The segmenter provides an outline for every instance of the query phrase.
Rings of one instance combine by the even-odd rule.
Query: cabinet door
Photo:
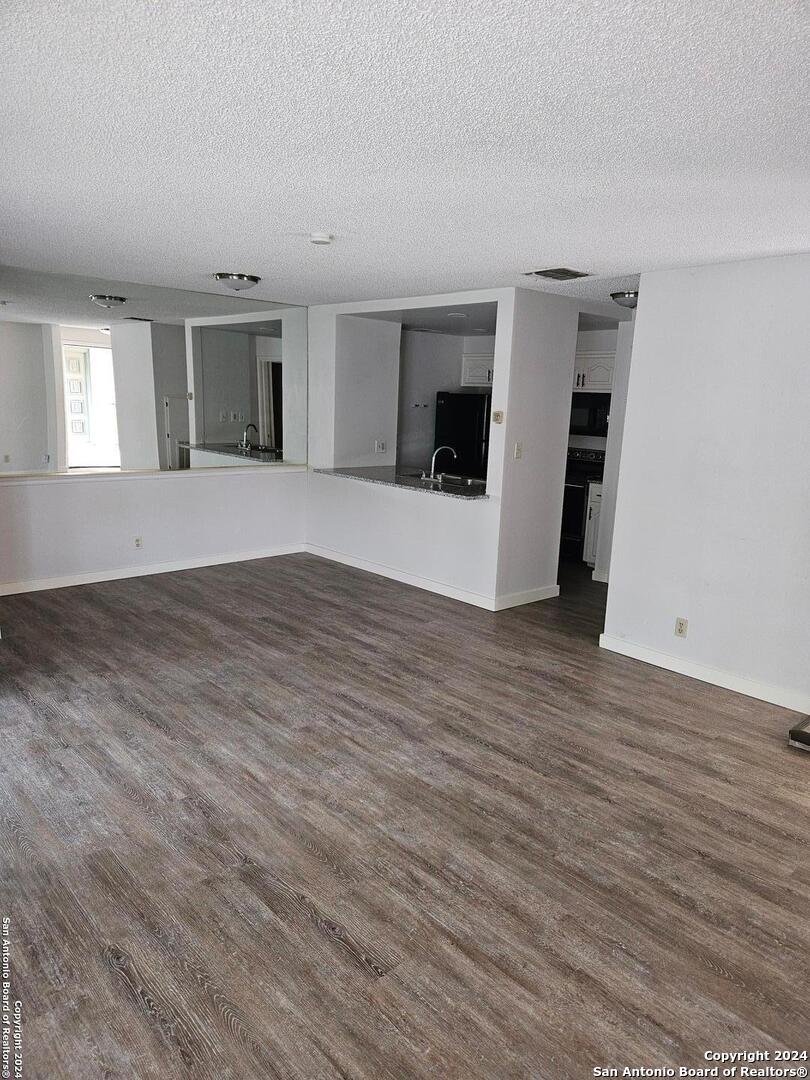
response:
[[[590,484],[589,488],[588,505],[586,517],[586,528],[584,544],[583,559],[589,566],[594,566],[596,559],[602,491],[601,485]]]
[[[462,371],[461,386],[488,386],[492,384],[493,377],[494,355],[477,355],[465,354],[462,358]]]
[[[579,353],[576,357],[574,377],[574,390],[587,392],[602,391],[610,391],[612,387],[613,372],[615,360],[615,352],[593,352],[591,353]]]

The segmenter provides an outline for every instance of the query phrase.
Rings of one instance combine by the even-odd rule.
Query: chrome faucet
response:
[[[432,482],[441,482],[441,475],[437,477],[435,473],[435,462],[438,455],[441,451],[446,450],[452,453],[454,460],[457,460],[457,453],[451,446],[445,445],[437,448],[433,454],[431,464],[431,471],[429,477],[423,472],[422,479],[431,481]]]
[[[243,439],[240,446],[245,449],[250,449],[251,445],[248,440],[248,432],[252,427],[258,437],[259,433],[257,426],[250,422],[246,427],[243,434]]]

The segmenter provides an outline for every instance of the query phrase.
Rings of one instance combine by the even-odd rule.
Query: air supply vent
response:
[[[538,270],[527,272],[525,276],[535,276],[549,279],[557,281],[567,281],[590,276],[588,272],[579,271],[569,268],[561,267]]]
[[[153,319],[144,317],[137,317],[129,316],[120,321],[137,321],[150,323],[154,321]]]

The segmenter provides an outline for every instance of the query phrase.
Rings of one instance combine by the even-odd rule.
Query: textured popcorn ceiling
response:
[[[808,6],[791,0],[452,0],[319,0],[313,2],[222,0],[69,0],[6,0],[0,15],[0,205],[3,263],[210,292],[210,272],[221,269],[258,273],[264,280],[250,298],[307,303],[422,294],[486,286],[517,285],[602,299],[646,269],[794,252],[810,248]],[[520,272],[558,264],[588,270],[598,277],[565,285],[525,278]],[[317,249],[305,239],[311,229],[335,233],[335,245]]]

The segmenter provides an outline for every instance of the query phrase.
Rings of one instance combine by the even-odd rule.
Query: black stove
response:
[[[605,450],[577,447],[569,447],[566,467],[561,542],[561,557],[581,561],[583,556],[589,483],[602,481],[604,471]]]
[[[588,463],[597,465],[603,470],[605,459],[605,450],[575,447],[569,447],[568,452],[568,466],[576,465],[580,463],[584,464]]]

